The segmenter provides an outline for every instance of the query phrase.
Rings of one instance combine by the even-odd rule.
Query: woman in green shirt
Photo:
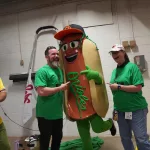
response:
[[[113,71],[111,77],[111,79],[109,85],[113,95],[114,107],[114,113],[117,119],[116,119],[118,123],[121,139],[124,149],[125,150],[134,150],[134,148],[133,144],[131,140],[132,136],[132,131],[133,131],[136,141],[138,149],[139,150],[150,150],[150,143],[149,138],[147,132],[147,121],[148,105],[145,98],[142,94],[142,88],[144,85],[144,81],[141,73],[137,65],[133,63],[130,62],[128,57],[123,46],[118,44],[117,44],[112,47],[110,53],[117,64],[117,66]]]

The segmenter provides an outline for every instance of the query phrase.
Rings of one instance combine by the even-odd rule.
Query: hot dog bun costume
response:
[[[85,33],[83,28],[79,25],[75,24],[70,24],[72,25],[67,26],[62,30],[55,34],[54,37],[58,40],[60,40],[60,56],[61,66],[63,70],[64,74],[64,78],[65,82],[70,81],[70,88],[65,94],[64,109],[65,113],[69,120],[76,121],[78,130],[83,143],[83,150],[93,150],[92,145],[90,133],[90,123],[94,132],[99,133],[109,130],[113,131],[115,135],[116,131],[112,120],[103,121],[101,117],[105,117],[107,113],[109,105],[105,83],[103,76],[103,73],[100,59],[96,44],[87,37]]]

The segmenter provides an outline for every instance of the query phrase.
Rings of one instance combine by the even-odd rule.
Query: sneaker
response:
[[[110,130],[112,136],[115,136],[116,134],[116,128],[112,119],[108,119],[111,120],[112,124],[112,126]]]

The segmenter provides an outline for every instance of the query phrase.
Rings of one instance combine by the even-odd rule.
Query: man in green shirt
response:
[[[42,67],[36,72],[35,79],[35,85],[38,95],[36,107],[36,116],[38,120],[38,125],[40,133],[40,150],[48,150],[51,135],[52,139],[51,150],[59,150],[61,141],[63,134],[62,135],[63,121],[63,98],[64,100],[63,91],[68,89],[68,84],[70,83],[63,83],[63,75],[62,71],[59,67],[59,54],[58,50],[54,47],[53,46],[49,46],[45,51],[45,57],[47,61],[47,64]]]

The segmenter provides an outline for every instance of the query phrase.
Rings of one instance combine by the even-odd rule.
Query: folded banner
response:
[[[28,78],[25,90],[24,102],[23,115],[23,124],[25,124],[28,120],[32,118],[32,111],[33,107],[32,103],[34,100],[35,102],[37,98],[37,94],[36,91],[34,87],[34,85],[31,78],[32,70],[34,63],[35,54],[36,50],[37,42],[37,36],[36,34],[35,39],[32,52],[29,65],[28,74]]]

